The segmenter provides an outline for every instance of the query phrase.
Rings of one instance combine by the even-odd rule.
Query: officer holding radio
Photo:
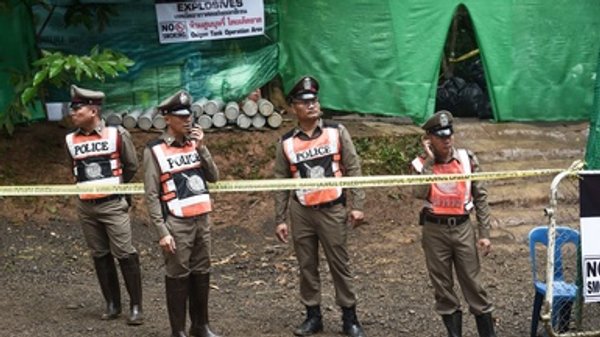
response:
[[[167,307],[173,337],[188,337],[185,331],[187,312],[186,308],[189,300],[189,313],[191,321],[190,336],[201,337],[219,337],[209,328],[208,309],[208,298],[209,292],[211,236],[209,214],[212,210],[212,203],[206,183],[218,181],[219,172],[206,145],[203,130],[192,123],[192,115],[190,109],[192,98],[186,91],[181,90],[161,102],[157,109],[166,117],[167,129],[158,139],[151,141],[145,149],[143,162],[146,202],[159,242],[164,254],[166,274],[165,278]]]

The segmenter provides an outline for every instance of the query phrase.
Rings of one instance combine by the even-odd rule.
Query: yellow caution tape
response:
[[[324,188],[331,187],[360,188],[415,185],[468,180],[492,180],[509,179],[556,174],[566,171],[570,171],[576,174],[576,170],[570,168],[569,170],[559,169],[546,169],[493,172],[484,172],[468,174],[422,175],[391,175],[329,178],[289,179],[242,180],[226,181],[221,181],[209,184],[209,191],[214,192],[248,192]],[[0,196],[38,196],[61,195],[74,195],[86,193],[117,194],[144,194],[143,183],[134,183],[115,185],[88,184],[75,185],[33,185],[11,186],[0,186]]]
[[[449,61],[452,63],[456,63],[461,62],[465,60],[475,56],[479,54],[479,49],[475,49],[459,57],[455,58],[449,58]]]

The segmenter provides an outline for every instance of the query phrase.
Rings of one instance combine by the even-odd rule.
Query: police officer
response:
[[[130,298],[130,312],[127,322],[130,326],[143,324],[141,277],[139,257],[132,243],[131,225],[128,212],[130,203],[119,194],[80,194],[77,208],[85,239],[92,252],[96,272],[106,304],[106,309],[101,318],[105,320],[117,318],[121,312],[120,290],[114,258],[117,258]],[[94,183],[117,184],[131,181],[139,166],[134,145],[128,132],[122,127],[105,126],[101,118],[101,106],[105,97],[104,93],[85,89],[72,85],[71,90],[70,116],[77,129],[66,135],[66,144],[73,166],[73,173],[78,184]]]
[[[276,192],[274,196],[275,202],[276,237],[281,241],[287,244],[290,230],[286,222],[286,213],[289,209],[292,239],[300,270],[300,290],[301,302],[306,306],[307,316],[305,320],[293,333],[298,336],[308,336],[323,330],[321,304],[321,283],[318,269],[319,263],[319,242],[324,250],[332,276],[336,295],[336,303],[342,308],[343,332],[350,337],[366,336],[356,314],[356,297],[349,265],[349,257],[347,247],[347,229],[346,192],[340,188],[328,188]],[[283,136],[277,144],[275,168],[275,178],[316,178],[350,176],[361,176],[361,169],[359,159],[349,133],[343,125],[323,120],[318,98],[319,84],[313,77],[305,76],[299,80],[289,92],[287,99],[298,120],[298,125]],[[364,190],[352,189],[352,209],[349,214],[350,222],[355,226],[359,225],[363,219]]]
[[[169,319],[173,337],[185,337],[186,307],[188,299],[191,322],[190,335],[198,337],[218,337],[209,329],[208,306],[211,236],[208,213],[213,209],[206,183],[218,181],[219,172],[206,146],[202,129],[193,125],[190,109],[192,98],[188,92],[182,90],[164,100],[157,108],[165,117],[167,129],[158,139],[151,141],[145,149],[143,161],[146,201],[150,216],[158,235],[159,244],[164,253],[166,273],[166,296]]]
[[[482,337],[495,337],[494,325],[491,313],[494,307],[481,283],[480,276],[480,263],[477,248],[486,256],[491,250],[491,244],[489,239],[490,223],[490,211],[487,201],[487,191],[481,181],[463,181],[415,186],[413,190],[416,197],[426,200],[419,219],[422,225],[422,246],[425,254],[428,272],[435,292],[435,309],[442,317],[450,337],[460,337],[462,332],[462,314],[459,300],[453,289],[453,266],[470,311],[475,316],[478,333]],[[471,151],[454,147],[453,115],[447,111],[439,111],[426,121],[422,127],[426,133],[422,139],[424,154],[412,161],[413,169],[419,174],[468,174],[481,171],[477,158]],[[477,241],[471,224],[469,215],[474,208],[479,228]]]

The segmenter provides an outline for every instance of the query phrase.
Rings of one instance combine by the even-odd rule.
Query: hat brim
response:
[[[191,115],[191,111],[188,109],[178,109],[180,110],[168,111],[167,114],[169,114],[177,116],[187,116]]]
[[[449,128],[437,129],[439,130],[432,131],[432,135],[433,134],[439,137],[448,137],[452,135],[453,134],[453,130],[450,126]]]
[[[314,93],[310,92],[306,92],[304,93],[298,94],[292,97],[293,100],[298,100],[302,101],[307,100],[313,100],[317,98],[317,95]]]
[[[80,105],[102,105],[102,100],[100,99],[88,99],[76,97],[71,99],[71,105],[77,104]]]

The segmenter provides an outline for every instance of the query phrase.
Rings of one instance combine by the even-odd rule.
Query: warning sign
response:
[[[262,0],[199,0],[187,1],[155,0],[155,5],[160,43],[168,43],[235,38],[263,35],[265,27],[264,16],[264,5]]]
[[[584,268],[583,272],[584,276],[584,291],[586,299],[596,298],[596,301],[600,301],[600,256],[593,256],[595,257],[586,256],[584,260]]]

